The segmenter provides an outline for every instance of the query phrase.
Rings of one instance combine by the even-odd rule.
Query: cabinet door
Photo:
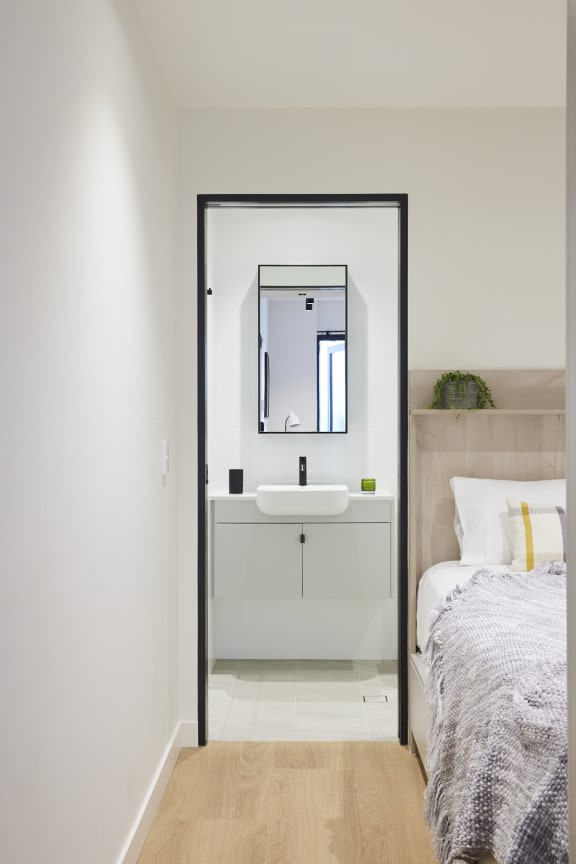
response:
[[[390,551],[390,523],[358,523],[328,524],[304,524],[305,542],[303,548],[303,597],[308,598],[373,598],[384,599],[390,597],[390,574],[391,570]]]
[[[299,524],[233,524],[216,523],[214,549],[214,596],[218,599],[293,599],[302,597],[302,546],[300,539],[303,527]]]

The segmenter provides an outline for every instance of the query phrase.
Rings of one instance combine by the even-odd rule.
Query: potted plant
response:
[[[487,384],[480,376],[466,372],[454,371],[443,373],[434,385],[434,396],[430,408],[471,409],[481,409],[488,405],[494,408],[495,406],[491,392]]]

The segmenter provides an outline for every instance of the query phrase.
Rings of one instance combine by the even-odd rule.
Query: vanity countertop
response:
[[[214,492],[209,492],[208,496],[210,500],[226,500],[230,499],[235,500],[255,501],[256,497],[256,492],[247,492],[239,494],[231,493],[224,491],[218,491]],[[394,501],[396,496],[390,492],[386,491],[377,491],[373,493],[366,493],[358,491],[354,492],[349,492],[349,496],[351,500],[360,499],[366,499],[387,500]]]

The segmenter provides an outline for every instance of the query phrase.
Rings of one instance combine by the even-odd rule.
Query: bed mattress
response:
[[[420,650],[424,650],[427,643],[434,612],[442,603],[445,597],[456,587],[465,585],[478,569],[485,569],[477,565],[462,565],[457,561],[439,562],[426,570],[419,583],[417,599],[417,645]],[[507,572],[509,565],[493,564],[483,566],[493,571]]]

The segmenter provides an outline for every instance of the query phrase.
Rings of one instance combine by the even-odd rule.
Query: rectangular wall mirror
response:
[[[303,433],[320,432],[347,433],[347,265],[260,265],[258,275],[259,299],[259,432],[264,433]]]

